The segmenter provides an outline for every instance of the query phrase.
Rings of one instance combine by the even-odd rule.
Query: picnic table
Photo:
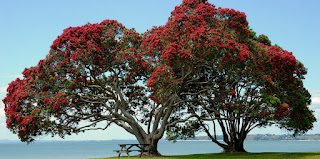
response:
[[[121,149],[119,150],[113,150],[118,153],[118,159],[121,155],[121,153],[125,153],[129,156],[127,157],[130,157],[129,153],[133,151],[141,152],[140,153],[139,157],[141,157],[143,152],[148,152],[150,155],[149,145],[151,144],[119,144],[119,145]],[[139,149],[132,149],[133,147],[137,148]]]

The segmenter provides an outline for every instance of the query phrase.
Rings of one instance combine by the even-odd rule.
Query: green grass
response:
[[[303,153],[239,153],[229,154],[225,153],[205,154],[183,155],[184,156],[172,156],[152,157],[153,158],[147,157],[140,157],[143,159],[143,158],[154,159],[320,159],[320,152],[305,152]],[[112,157],[110,158],[103,158],[106,159],[119,159],[116,157]],[[131,157],[130,155],[130,159],[139,159],[139,157]],[[126,156],[122,156],[119,158],[129,158]]]

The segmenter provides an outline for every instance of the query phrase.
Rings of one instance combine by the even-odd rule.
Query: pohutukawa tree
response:
[[[270,40],[264,34],[257,37],[253,31],[249,29],[245,13],[229,9],[216,8],[205,0],[184,0],[182,4],[173,11],[166,25],[155,28],[147,33],[147,37],[144,43],[147,54],[158,62],[158,73],[151,77],[161,82],[163,76],[171,75],[171,85],[166,85],[166,90],[178,90],[180,103],[171,119],[176,120],[190,113],[192,118],[184,124],[177,125],[168,129],[168,138],[173,140],[179,137],[193,136],[198,131],[204,131],[213,141],[223,148],[225,152],[245,152],[243,145],[247,135],[253,128],[275,125],[293,132],[293,135],[303,133],[312,128],[315,118],[307,106],[310,104],[310,95],[303,85],[302,80],[307,71],[300,62],[296,60],[292,53],[275,46],[271,46]],[[223,142],[217,141],[217,127],[219,127],[223,136]],[[211,130],[207,121],[213,122]]]
[[[300,62],[289,52],[275,46],[271,46],[270,40],[264,35],[257,37],[253,31],[249,29],[245,14],[235,10],[218,8],[204,0],[184,0],[182,4],[176,7],[165,26],[155,27],[141,36],[132,29],[127,29],[116,21],[106,20],[98,24],[89,24],[79,27],[71,27],[67,29],[55,40],[47,57],[39,62],[37,66],[25,69],[23,73],[24,79],[17,79],[8,85],[7,95],[4,101],[7,120],[7,126],[12,132],[17,133],[21,141],[31,142],[39,135],[64,136],[89,130],[106,129],[112,124],[116,124],[135,136],[141,144],[149,143],[152,155],[161,155],[157,150],[157,143],[167,129],[169,139],[175,139],[180,136],[192,136],[198,131],[205,131],[210,138],[227,152],[245,152],[243,144],[247,134],[254,128],[275,124],[296,134],[304,133],[312,128],[315,118],[307,106],[310,104],[310,95],[301,82],[307,71]],[[224,143],[217,140],[217,127],[220,127]],[[208,122],[212,122],[213,129],[209,128]]]
[[[89,24],[79,27],[71,27],[64,30],[62,34],[53,42],[50,52],[44,60],[40,60],[37,66],[25,69],[23,73],[24,79],[17,79],[8,85],[7,95],[4,100],[7,119],[7,126],[13,133],[17,133],[22,142],[31,142],[39,135],[58,135],[62,138],[66,135],[76,134],[88,130],[106,129],[112,124],[116,124],[135,136],[140,144],[149,144],[152,155],[161,155],[157,150],[158,142],[162,137],[167,127],[174,125],[177,121],[170,122],[168,121],[175,103],[175,94],[164,93],[158,98],[151,88],[146,88],[147,81],[156,69],[141,55],[139,48],[143,37],[131,29],[127,29],[116,21],[106,20],[98,24]]]

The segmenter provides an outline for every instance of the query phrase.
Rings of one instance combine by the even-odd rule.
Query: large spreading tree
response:
[[[156,27],[140,35],[132,29],[127,29],[116,21],[106,20],[98,24],[87,24],[83,26],[67,28],[53,43],[50,52],[44,60],[40,60],[37,66],[25,69],[23,73],[24,77],[16,80],[9,84],[7,96],[4,100],[7,122],[7,126],[12,132],[17,133],[21,141],[32,142],[37,136],[46,135],[58,135],[62,137],[87,130],[106,129],[112,124],[116,124],[135,136],[140,144],[150,144],[151,155],[161,155],[157,150],[158,142],[163,136],[167,129],[169,139],[174,139],[180,136],[191,136],[198,131],[205,131],[212,140],[228,152],[244,151],[243,143],[248,133],[254,128],[274,124],[298,134],[303,133],[312,128],[315,118],[307,106],[310,102],[310,95],[302,83],[306,70],[300,62],[289,52],[271,44],[267,37],[263,35],[257,37],[253,31],[249,29],[245,14],[235,10],[218,8],[204,0],[184,0],[182,4],[176,7],[165,26]],[[217,140],[217,127],[221,127],[224,143]],[[208,121],[212,122],[213,130],[209,129]]]
[[[158,142],[162,137],[167,127],[174,125],[177,121],[169,122],[168,120],[172,112],[177,96],[173,93],[162,93],[161,100],[150,88],[146,88],[147,81],[157,69],[144,58],[139,50],[143,37],[131,29],[127,29],[115,20],[106,20],[98,24],[87,24],[83,26],[67,28],[52,44],[50,52],[44,60],[40,60],[36,67],[26,68],[23,72],[24,78],[15,80],[9,84],[7,96],[4,100],[7,119],[7,126],[13,133],[17,133],[22,142],[30,142],[40,135],[64,136],[89,130],[107,129],[112,124],[116,124],[135,136],[140,144],[150,144],[149,148],[154,156],[161,155],[157,150]]]
[[[178,112],[171,120],[176,120],[188,114],[192,116],[189,121],[182,125],[169,128],[168,135],[169,139],[192,136],[198,131],[204,131],[213,141],[223,148],[225,152],[245,152],[243,145],[247,135],[253,128],[275,125],[293,132],[294,135],[304,133],[313,127],[315,120],[311,110],[307,106],[311,103],[310,95],[303,85],[302,81],[307,70],[291,53],[276,46],[271,46],[270,40],[264,35],[256,36],[254,32],[249,29],[245,13],[225,8],[218,8],[204,0],[185,0],[180,6],[176,7],[166,25],[155,28],[149,32],[144,44],[148,54],[156,59],[162,59],[158,61],[159,67],[168,68],[157,74],[159,78],[153,77],[161,81],[161,73],[166,74],[170,73],[174,75],[176,85],[166,90],[180,88],[179,95],[181,101],[179,108],[188,108]],[[217,140],[217,127],[219,127],[223,136],[223,142]],[[206,121],[212,121],[212,130]]]

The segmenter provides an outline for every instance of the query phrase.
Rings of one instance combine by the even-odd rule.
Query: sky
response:
[[[17,135],[12,133],[6,128],[4,110],[4,105],[2,101],[6,94],[6,89],[9,83],[22,75],[23,68],[34,66],[48,54],[52,42],[62,33],[64,29],[70,26],[79,26],[89,23],[99,23],[106,19],[113,19],[118,21],[128,28],[135,28],[138,32],[142,33],[154,26],[164,25],[174,7],[181,4],[182,0],[93,0],[89,1],[85,0],[57,0],[53,1],[33,0],[16,0],[12,1],[4,0],[0,0],[0,100],[0,139],[18,140]],[[320,23],[320,12],[318,12],[319,0],[240,0],[209,0],[209,2],[214,4],[218,7],[227,8],[232,8],[246,13],[249,25],[258,35],[262,34],[267,35],[273,44],[277,44],[289,51],[308,68],[308,74],[304,81],[305,87],[309,90],[312,95],[312,103],[309,107],[315,111],[316,118],[320,121],[320,48],[320,33],[319,29]],[[99,140],[122,139],[134,139],[134,137],[118,127],[114,126],[104,131],[88,131],[82,134],[69,136],[65,140]],[[285,134],[288,132],[274,127],[260,129],[255,129],[250,134]],[[310,134],[320,133],[320,122],[314,123],[314,129],[307,132]],[[60,140],[60,138],[40,137],[39,140]]]

